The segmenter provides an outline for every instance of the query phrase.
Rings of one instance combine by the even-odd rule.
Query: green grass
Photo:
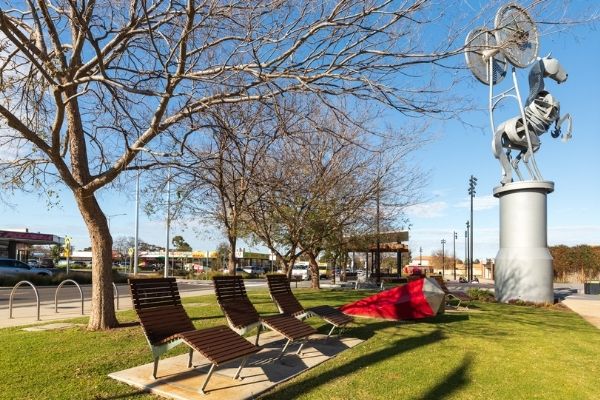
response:
[[[447,314],[419,322],[394,322],[360,318],[346,335],[365,339],[364,343],[280,386],[265,395],[266,399],[547,399],[592,399],[598,396],[600,377],[600,331],[573,313],[558,309],[476,302],[471,312]],[[108,373],[150,362],[151,356],[140,326],[134,324],[134,312],[123,312],[118,314],[121,322],[130,325],[108,332],[87,332],[84,327],[50,332],[25,332],[17,328],[0,330],[1,364],[0,399],[107,399],[124,398],[145,399],[154,397],[107,378]],[[187,310],[198,328],[226,323],[212,295],[185,300]],[[366,292],[320,291],[298,291],[298,297],[305,306],[321,304],[339,305],[362,297]],[[261,313],[271,313],[276,311],[265,292],[250,292],[251,298]],[[328,329],[317,319],[310,319],[323,333]],[[184,353],[185,347],[181,346],[170,354]]]

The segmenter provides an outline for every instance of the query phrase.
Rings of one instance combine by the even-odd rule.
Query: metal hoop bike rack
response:
[[[58,293],[60,289],[63,285],[67,283],[71,283],[75,285],[79,291],[81,300],[81,314],[84,315],[84,300],[83,293],[79,284],[75,281],[71,279],[66,279],[61,282],[58,286],[55,292],[55,313],[58,313]]]
[[[10,295],[9,302],[9,318],[13,320],[12,310],[13,300],[13,296],[15,292],[18,287],[24,284],[29,284],[27,285],[31,286],[35,293],[36,298],[37,310],[37,321],[40,321],[40,303],[39,294],[34,284],[28,281],[19,281],[13,288]]]
[[[114,282],[112,283],[114,291],[114,296],[116,300],[116,309],[119,310],[119,294],[118,289],[115,283]]]

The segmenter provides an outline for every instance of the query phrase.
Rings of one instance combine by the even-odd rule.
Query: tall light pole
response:
[[[469,282],[473,280],[473,202],[474,196],[476,192],[475,187],[477,183],[477,178],[471,175],[469,181],[469,186],[468,193],[470,196],[470,244],[469,248],[470,252],[470,263],[469,278]]]
[[[134,248],[134,262],[133,273],[135,277],[138,273],[139,253],[139,242],[138,244],[139,238],[139,212],[140,178],[140,171],[138,169],[136,179],[136,185],[135,208],[135,225]]]
[[[469,221],[466,221],[465,240],[465,259],[464,264],[465,268],[465,272],[467,275],[467,279],[468,277],[468,273],[469,253],[469,228],[470,224]]]
[[[456,246],[457,232],[455,231],[453,231],[453,274],[453,279],[456,280]]]
[[[170,229],[170,203],[171,181],[171,171],[169,166],[167,182],[167,197],[166,220],[166,240],[165,253],[164,274],[165,279],[169,276],[168,272],[169,266],[169,251]]]
[[[446,240],[444,239],[441,240],[442,248],[442,280],[445,275],[445,246]]]
[[[128,215],[125,213],[121,213],[117,214],[109,215],[107,217],[107,221],[109,230],[110,232],[110,224],[111,218],[119,216],[123,216]]]
[[[422,266],[422,248],[420,245],[419,250],[419,265]]]
[[[135,210],[136,214],[135,223],[134,252],[134,275],[137,274],[138,261],[139,233],[139,202],[140,180],[140,170],[138,170],[136,181],[136,201]],[[168,180],[167,185],[168,199],[167,203],[166,242],[165,265],[164,276],[168,278],[168,262],[170,227],[170,191],[171,171],[169,166]],[[161,152],[157,152],[144,148],[136,148],[141,152],[146,152],[154,156],[163,157],[179,157],[180,155],[176,153]]]

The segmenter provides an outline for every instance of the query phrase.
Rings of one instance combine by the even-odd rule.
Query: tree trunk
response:
[[[88,330],[104,330],[118,327],[118,321],[115,314],[112,272],[112,240],[106,218],[94,195],[84,194],[77,192],[75,198],[87,228],[91,242],[93,258],[92,263],[92,298],[91,313],[88,325]]]
[[[229,274],[232,275],[236,273],[236,246],[237,238],[235,237],[228,237],[228,240],[230,248],[231,249],[229,253],[228,260],[228,264],[227,266]]]
[[[311,287],[315,289],[320,289],[319,269],[316,257],[311,251],[307,251],[307,255],[309,259],[309,266],[311,274]]]

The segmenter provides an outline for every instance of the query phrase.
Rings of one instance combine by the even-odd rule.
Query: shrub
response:
[[[470,297],[476,300],[487,302],[496,302],[494,294],[491,291],[483,289],[475,288],[470,288],[467,292]]]

